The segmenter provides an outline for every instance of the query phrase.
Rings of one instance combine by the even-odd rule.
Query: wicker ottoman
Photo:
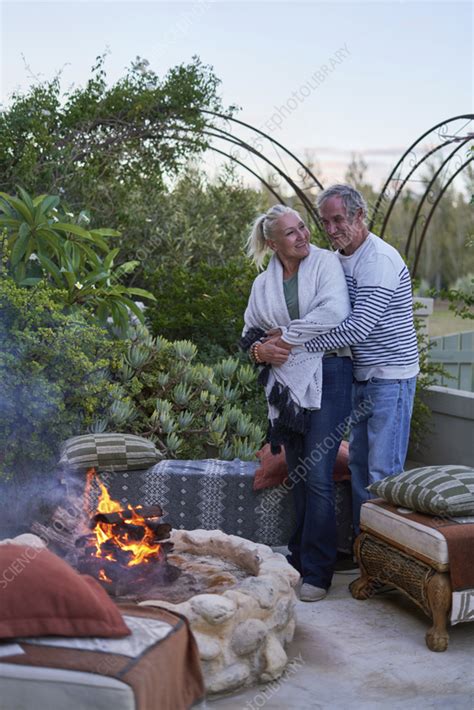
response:
[[[361,533],[356,541],[356,553],[362,575],[349,586],[354,599],[364,600],[373,596],[382,585],[388,584],[397,588],[413,601],[432,619],[433,623],[425,637],[428,648],[433,651],[446,651],[448,644],[448,633],[447,629],[452,601],[452,591],[449,570],[449,558],[446,539],[439,531],[404,518],[402,509],[390,511],[380,505],[380,501],[375,500],[363,504],[361,512]]]

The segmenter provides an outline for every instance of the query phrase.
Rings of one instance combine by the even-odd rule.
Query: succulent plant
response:
[[[188,340],[170,342],[161,337],[152,338],[142,325],[137,325],[131,335],[131,342],[118,371],[119,384],[114,388],[114,401],[108,414],[108,422],[103,417],[100,426],[110,429],[118,427],[152,439],[163,455],[169,458],[202,458],[210,456],[231,459],[235,457],[253,459],[263,439],[263,430],[253,423],[250,416],[244,411],[246,392],[255,376],[252,368],[232,358],[226,358],[211,367],[197,361],[198,353],[196,346]]]

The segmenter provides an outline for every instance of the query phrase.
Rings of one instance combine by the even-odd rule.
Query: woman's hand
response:
[[[258,357],[264,362],[276,366],[283,365],[288,359],[292,346],[282,341],[279,336],[274,336],[274,337],[263,342],[258,347]]]

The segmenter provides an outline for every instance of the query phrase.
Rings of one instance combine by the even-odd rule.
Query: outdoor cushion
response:
[[[260,461],[260,466],[256,471],[253,486],[253,490],[259,490],[283,484],[288,476],[288,470],[286,462],[284,447],[282,446],[279,454],[272,454],[270,444],[266,444],[263,448],[257,452],[256,456]],[[348,465],[348,442],[342,441],[339,448],[334,469],[333,476],[335,481],[350,480],[350,471]]]
[[[430,560],[442,569],[448,565],[449,561],[447,542],[445,537],[440,531],[414,521],[403,515],[404,508],[393,510],[386,509],[380,505],[380,501],[374,500],[369,500],[362,505],[360,523],[364,531],[372,532],[386,540],[396,540],[399,545],[409,553],[414,553],[415,556],[419,555]]]
[[[60,465],[70,467],[78,471],[85,471],[93,467],[101,470],[124,471],[145,469],[157,463],[161,457],[153,442],[138,436],[120,433],[103,433],[99,434],[87,434],[71,438],[64,442],[61,450]]]
[[[448,515],[453,516],[474,515],[474,469],[464,466],[448,465],[428,466],[407,471],[394,476],[390,476],[369,486],[367,490],[371,493],[394,505],[403,506],[416,511],[436,515]]]
[[[113,637],[128,636],[130,632],[118,609],[98,582],[90,576],[81,575],[56,555],[46,549],[14,544],[0,545],[0,639],[39,636],[64,636],[79,637],[90,636]]]

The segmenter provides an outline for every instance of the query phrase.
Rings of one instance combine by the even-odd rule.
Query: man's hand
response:
[[[268,332],[266,337],[263,342],[266,343],[270,343],[277,346],[279,348],[284,349],[290,352],[293,346],[291,344],[287,343],[280,338],[281,332],[279,329],[273,329],[278,332],[274,335],[268,335],[271,331]]]
[[[267,338],[272,337],[277,335],[280,336],[282,335],[282,331],[280,328],[276,327],[266,331],[266,334]]]
[[[264,362],[276,366],[283,365],[288,359],[291,348],[291,345],[282,342],[285,347],[281,347],[280,345],[276,344],[276,340],[281,340],[278,335],[273,338],[267,339],[258,346],[258,355]]]
[[[278,338],[274,341],[271,341],[278,347],[284,349],[288,351],[288,354],[292,349],[293,345],[290,344],[284,341],[280,338]]]

